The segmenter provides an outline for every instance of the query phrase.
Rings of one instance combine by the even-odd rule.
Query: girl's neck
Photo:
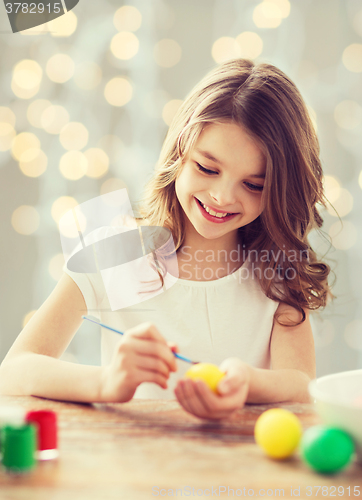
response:
[[[208,239],[204,238],[195,231],[196,234],[190,233],[185,238],[183,245],[178,249],[177,254],[180,278],[196,281],[209,281],[219,279],[230,274],[239,268],[244,263],[242,245],[237,233],[230,234],[218,239]]]

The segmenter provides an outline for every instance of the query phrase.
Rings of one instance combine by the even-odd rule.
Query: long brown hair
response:
[[[241,240],[255,266],[255,275],[260,282],[261,288],[270,299],[283,302],[300,311],[302,318],[297,325],[305,320],[304,308],[314,310],[325,306],[328,298],[333,297],[328,284],[329,266],[317,258],[308,241],[309,231],[322,227],[323,221],[318,211],[317,204],[326,206],[322,182],[323,176],[319,153],[319,143],[306,106],[296,86],[281,70],[270,64],[254,64],[251,60],[233,59],[220,65],[212,71],[191,91],[179,109],[168,131],[153,178],[148,184],[138,213],[149,224],[169,228],[174,238],[176,250],[182,246],[184,239],[184,215],[175,192],[175,182],[184,162],[206,124],[230,121],[241,125],[257,142],[262,149],[266,159],[266,177],[262,198],[263,210],[260,216],[251,223],[239,229]],[[260,260],[261,253],[268,256]]]

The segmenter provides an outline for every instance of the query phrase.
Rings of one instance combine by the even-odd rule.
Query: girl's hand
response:
[[[150,382],[155,383],[166,390],[167,382],[171,371],[175,372],[177,368],[176,362],[173,352],[177,352],[177,346],[171,343],[167,343],[153,323],[144,323],[125,332],[124,336],[119,343],[110,365],[103,367],[100,386],[100,396],[99,401],[106,402],[125,402],[130,400],[133,396],[138,386],[144,382]]]
[[[179,402],[184,409],[190,413],[200,418],[209,419],[223,419],[228,417],[238,409],[243,408],[248,395],[250,379],[250,367],[245,363],[236,358],[229,358],[220,365],[220,369],[226,373],[225,377],[220,381],[217,387],[218,394],[216,394],[201,380],[196,381],[189,379],[179,380],[175,390],[175,394]]]

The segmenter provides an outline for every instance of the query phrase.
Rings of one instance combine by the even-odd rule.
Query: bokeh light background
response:
[[[65,211],[102,193],[127,187],[132,202],[137,202],[157,160],[169,123],[185,95],[217,62],[240,56],[277,65],[295,81],[307,103],[320,139],[327,194],[331,204],[322,214],[325,220],[324,231],[311,235],[315,249],[332,267],[337,278],[333,291],[337,297],[325,310],[312,315],[316,347],[318,375],[362,367],[362,222],[361,218],[362,158],[362,7],[360,0],[138,0],[126,2],[106,0],[101,2],[81,0],[74,10],[48,24],[13,35],[2,2],[0,6],[0,169],[1,243],[0,362],[24,325],[49,294],[60,277],[63,261],[57,223]],[[92,364],[100,362],[98,328],[83,324],[64,355],[65,359]]]

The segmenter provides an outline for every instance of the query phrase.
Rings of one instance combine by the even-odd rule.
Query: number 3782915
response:
[[[49,4],[41,3],[26,3],[21,2],[17,3],[6,3],[5,7],[8,14],[14,13],[16,14],[21,12],[25,14],[28,13],[40,14],[43,13],[60,13],[62,7],[61,3],[47,3]]]

